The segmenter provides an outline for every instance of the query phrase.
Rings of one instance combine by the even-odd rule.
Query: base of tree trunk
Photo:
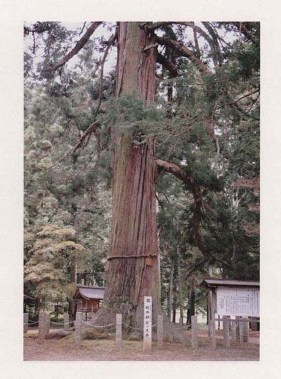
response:
[[[158,309],[154,310],[152,323],[153,327],[152,339],[155,340],[157,339],[157,315],[163,315],[163,340],[166,342],[171,342],[178,343],[189,344],[189,339],[181,327],[171,322],[168,318],[163,312],[162,307]],[[139,307],[139,309],[133,314],[129,314],[123,315],[122,320],[122,334],[124,339],[129,340],[141,340],[143,337],[143,307]],[[116,313],[121,313],[111,308],[109,309],[101,307],[97,313],[94,322],[93,320],[93,325],[101,326],[105,326],[105,331],[107,328],[111,328],[112,323],[115,332],[116,317]],[[87,338],[87,331],[85,334],[85,338]],[[90,335],[94,334],[89,331]],[[85,330],[88,330],[92,327],[90,327]]]

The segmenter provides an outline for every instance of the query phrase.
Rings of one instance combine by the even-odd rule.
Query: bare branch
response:
[[[97,28],[102,22],[93,22],[89,27],[85,33],[81,38],[76,44],[72,50],[67,54],[65,56],[63,59],[49,69],[49,70],[54,71],[55,71],[59,68],[64,65],[74,56],[81,50],[94,32]]]
[[[86,24],[86,22],[84,22],[84,23],[80,32],[79,31],[79,36],[82,34],[85,28]]]

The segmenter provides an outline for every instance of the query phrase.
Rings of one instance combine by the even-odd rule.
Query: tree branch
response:
[[[246,25],[248,23],[238,22],[232,22],[232,23],[239,31],[241,33],[249,40],[254,43],[256,42],[256,39],[254,35],[249,30]]]
[[[186,174],[179,166],[173,163],[157,159],[156,162],[157,166],[162,168],[166,171],[170,173],[171,173],[190,187],[190,186],[194,185],[194,179]]]
[[[94,32],[97,28],[102,22],[93,22],[89,27],[85,33],[70,52],[69,53],[65,55],[65,57],[56,64],[49,68],[48,70],[55,71],[59,68],[64,65],[74,56],[81,50]]]
[[[205,257],[203,258],[199,261],[195,263],[190,267],[189,268],[187,274],[185,276],[185,280],[187,280],[192,273],[202,265],[206,263],[207,261]]]
[[[191,191],[193,196],[194,201],[192,207],[193,216],[192,220],[192,224],[193,234],[196,245],[203,255],[209,259],[211,258],[225,265],[228,265],[228,263],[219,259],[220,258],[215,257],[209,252],[207,247],[205,244],[201,235],[200,228],[202,217],[202,211],[203,205],[202,192],[199,186],[194,179],[190,176],[183,172],[179,166],[173,163],[168,162],[157,159],[156,162],[158,166],[164,168],[167,172],[171,173],[184,182]]]
[[[206,74],[210,73],[208,67],[197,57],[193,51],[189,49],[185,46],[181,42],[173,40],[165,36],[160,37],[160,36],[155,35],[155,39],[158,43],[163,45],[168,46],[174,49],[182,56],[187,57],[190,61],[194,63],[198,69],[202,74]]]
[[[90,125],[86,130],[81,137],[79,141],[72,151],[72,153],[75,153],[83,144],[86,138],[88,138],[89,140],[90,135],[95,132],[100,125],[101,124],[97,121],[96,121]]]
[[[108,41],[107,44],[101,63],[100,77],[99,90],[99,96],[97,108],[94,119],[96,119],[97,116],[101,105],[102,100],[103,83],[103,79],[104,65],[110,49],[114,42],[117,37],[117,30],[111,37]]]
[[[171,77],[175,77],[179,75],[178,74],[177,67],[171,62],[162,55],[163,54],[158,53],[157,56],[157,62],[161,64],[170,72],[171,76]]]

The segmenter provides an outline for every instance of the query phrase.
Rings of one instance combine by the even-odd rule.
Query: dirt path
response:
[[[225,349],[223,345],[223,341],[219,333],[217,340],[217,346],[216,350],[212,350],[206,333],[200,333],[199,340],[199,348],[195,350],[190,347],[186,347],[180,344],[164,343],[164,348],[158,351],[153,343],[152,353],[143,353],[142,348],[142,342],[132,341],[123,341],[122,349],[120,350],[116,347],[114,340],[83,340],[80,347],[74,344],[72,338],[67,337],[58,340],[52,339],[45,340],[43,344],[38,344],[35,331],[29,332],[24,338],[24,361],[96,361],[124,361],[128,360],[135,361],[255,361],[259,360],[259,345],[256,343],[251,343],[251,338],[255,338],[257,341],[257,336],[250,337],[250,342],[246,343],[241,346],[232,341],[231,345],[231,349]]]

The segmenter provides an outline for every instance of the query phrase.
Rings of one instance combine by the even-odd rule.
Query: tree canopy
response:
[[[75,26],[58,22],[37,22],[24,25],[24,33],[26,42],[24,55],[25,96],[25,284],[28,290],[43,299],[60,299],[69,296],[69,284],[77,281],[77,274],[88,283],[106,284],[109,251],[113,244],[110,234],[112,215],[112,188],[116,180],[116,139],[129,142],[137,154],[142,154],[146,146],[153,146],[157,207],[157,223],[161,268],[161,300],[170,316],[173,307],[189,310],[195,291],[200,304],[201,291],[199,286],[203,276],[256,280],[259,276],[259,111],[260,24],[256,22],[142,22],[137,26],[147,38],[141,54],[140,69],[134,62],[134,54],[129,55],[133,62],[123,61],[122,38],[123,23],[87,22]],[[132,90],[132,84],[123,80],[130,70],[146,78],[146,97]],[[156,60],[153,80],[148,72],[151,58]],[[176,301],[173,296],[178,290],[181,296]]]

